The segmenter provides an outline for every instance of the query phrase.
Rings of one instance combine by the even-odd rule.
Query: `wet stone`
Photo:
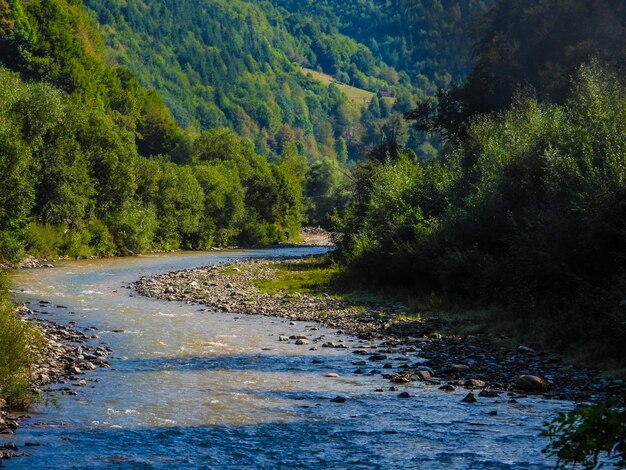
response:
[[[337,396],[337,397],[331,399],[330,401],[333,403],[340,403],[338,404],[346,403],[347,399],[346,398],[341,396]]]
[[[469,403],[476,403],[477,401],[476,397],[475,396],[472,392],[469,392],[462,400],[462,402]]]

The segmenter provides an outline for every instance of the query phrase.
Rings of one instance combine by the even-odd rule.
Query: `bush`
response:
[[[32,223],[27,226],[25,234],[26,248],[29,254],[39,258],[53,258],[59,256],[64,242],[64,227],[45,224]]]
[[[0,261],[6,261],[14,263],[20,261],[24,255],[24,242],[15,234],[8,231],[4,231],[0,230]]]
[[[141,203],[137,201],[128,201],[109,219],[109,226],[119,252],[123,254],[127,251],[136,253],[140,253],[151,249],[155,234],[158,225],[155,208],[149,206],[145,206]]]

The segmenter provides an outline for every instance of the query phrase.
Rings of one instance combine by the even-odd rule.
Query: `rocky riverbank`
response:
[[[376,343],[376,348],[353,347],[355,373],[380,374],[391,383],[391,389],[416,380],[448,392],[461,388],[467,389],[466,401],[496,397],[507,392],[512,402],[527,393],[540,393],[547,397],[572,400],[584,400],[600,395],[619,385],[599,380],[597,371],[564,364],[559,356],[534,350],[521,344],[514,348],[497,347],[487,335],[456,335],[444,315],[431,312],[420,317],[412,316],[404,304],[380,304],[339,299],[326,295],[306,295],[299,293],[266,293],[258,286],[277,277],[277,261],[261,259],[175,272],[153,277],[143,277],[133,286],[141,295],[202,305],[211,310],[248,314],[258,314],[282,317],[294,320],[314,321]],[[310,335],[280,337],[278,341],[292,341],[304,347],[349,348],[345,344],[328,342],[311,330]],[[295,263],[299,261],[283,260],[279,263]]]
[[[73,326],[64,326],[36,318],[37,312],[36,307],[31,308],[24,306],[19,309],[20,316],[38,331],[39,341],[33,348],[35,355],[35,365],[30,378],[34,393],[40,395],[42,399],[55,393],[60,393],[66,395],[77,395],[76,388],[87,386],[92,380],[89,376],[89,372],[97,369],[110,367],[107,357],[111,351],[108,347],[87,345],[97,338],[92,328],[79,329]],[[28,416],[24,411],[6,409],[6,403],[0,400],[0,434],[7,435],[13,434],[19,427],[20,420]],[[0,447],[0,458],[5,459],[25,455],[23,451],[17,448],[16,444],[8,443]],[[47,302],[41,300],[39,307],[49,306]],[[62,387],[50,388],[61,383]]]

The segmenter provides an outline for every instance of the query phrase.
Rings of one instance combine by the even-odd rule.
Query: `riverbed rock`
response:
[[[415,373],[415,374],[420,380],[424,381],[429,380],[432,376],[433,375],[430,371],[426,370],[420,370]]]
[[[446,384],[438,388],[440,390],[448,392],[454,392],[456,389],[456,387],[450,384]]]
[[[467,388],[482,388],[486,386],[486,384],[484,381],[477,379],[469,379],[464,382],[464,386]]]
[[[476,397],[475,396],[472,392],[469,392],[462,400],[462,402],[469,403],[476,403],[477,401]]]
[[[337,396],[337,397],[331,399],[330,401],[333,403],[337,403],[341,404],[346,403],[347,399],[346,398],[341,396]]]
[[[541,392],[547,388],[547,383],[541,378],[536,376],[530,375],[522,375],[516,380],[515,387],[520,390],[527,392]]]
[[[335,378],[339,377],[339,374],[335,373],[328,373],[324,374],[324,377],[329,378]]]

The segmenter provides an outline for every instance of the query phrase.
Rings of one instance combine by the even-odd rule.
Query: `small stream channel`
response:
[[[129,258],[64,262],[51,269],[14,271],[11,276],[16,300],[36,303],[43,299],[52,303],[40,317],[64,324],[74,321],[78,327],[96,327],[94,345],[104,342],[113,349],[112,368],[91,372],[89,387],[76,388],[77,396],[56,395],[56,403],[34,409],[15,436],[0,437],[0,443],[13,442],[30,455],[4,463],[11,468],[303,468],[439,468],[522,469],[545,468],[548,464],[541,452],[546,443],[539,435],[543,421],[571,404],[530,397],[509,405],[507,397],[480,400],[477,404],[461,403],[465,390],[450,394],[416,383],[401,388],[414,396],[405,400],[388,390],[390,384],[378,375],[354,375],[356,357],[347,349],[316,349],[277,341],[280,334],[300,334],[361,347],[371,344],[308,322],[294,322],[276,318],[199,311],[199,306],[140,297],[124,287],[142,276],[212,264],[252,256],[288,256],[321,253],[324,248],[286,248],[271,250],[165,254]],[[329,402],[338,395],[348,398],[344,405]],[[323,376],[330,372],[340,374],[336,379]],[[393,357],[395,363],[408,360],[404,357]],[[41,446],[24,447],[26,442]]]

